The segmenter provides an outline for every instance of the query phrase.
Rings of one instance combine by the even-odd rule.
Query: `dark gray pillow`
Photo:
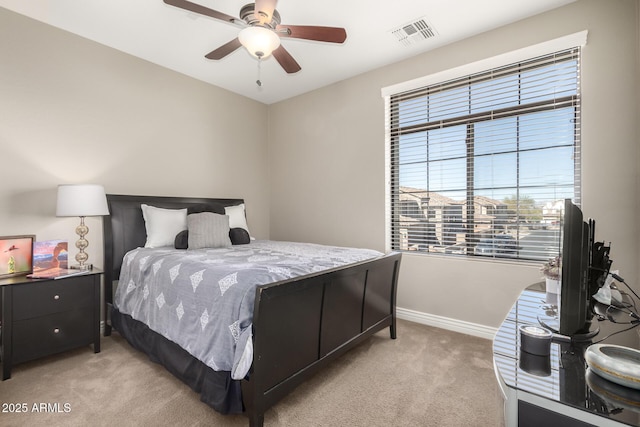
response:
[[[174,243],[175,248],[178,249],[188,249],[188,230],[184,230],[179,233],[176,236]]]
[[[231,246],[231,241],[229,237],[229,216],[217,214],[210,212],[202,212],[204,213],[191,214],[187,216],[188,240],[188,249],[215,248],[226,247]]]
[[[250,243],[250,236],[247,230],[240,228],[231,228],[229,234],[230,238],[233,245],[237,245],[248,244]]]

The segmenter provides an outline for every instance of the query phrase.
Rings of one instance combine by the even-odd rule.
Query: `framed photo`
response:
[[[0,236],[0,278],[29,274],[33,272],[33,247],[35,239],[35,235],[19,235],[17,236]]]
[[[39,273],[42,271],[54,269],[68,269],[68,244],[66,240],[48,240],[46,241],[38,241],[34,242],[33,251],[33,264],[32,266],[34,274]]]

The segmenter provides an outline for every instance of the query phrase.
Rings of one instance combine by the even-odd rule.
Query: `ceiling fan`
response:
[[[289,25],[281,25],[280,15],[275,8],[278,0],[257,0],[242,7],[239,14],[240,19],[186,0],[163,0],[167,4],[226,22],[244,27],[236,38],[205,55],[206,59],[219,60],[243,46],[255,57],[261,60],[272,54],[277,61],[287,73],[295,73],[301,70],[300,66],[287,50],[280,43],[280,38],[292,38],[334,43],[343,43],[346,39],[346,32],[344,28],[317,26]]]

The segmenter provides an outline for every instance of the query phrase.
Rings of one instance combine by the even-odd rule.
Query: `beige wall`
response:
[[[381,250],[385,248],[384,225],[384,105],[380,93],[382,87],[413,79],[583,30],[589,30],[588,44],[583,51],[582,87],[583,93],[582,141],[583,145],[583,211],[598,221],[598,237],[613,241],[612,255],[614,265],[629,282],[638,286],[640,250],[637,214],[640,203],[638,187],[638,125],[637,0],[581,0],[567,6],[430,52],[274,105],[269,107],[269,150],[272,238],[372,247]],[[398,307],[493,327],[499,325],[522,288],[540,279],[538,268],[534,266],[405,254],[400,275]]]
[[[35,234],[39,240],[63,238],[75,243],[74,231],[79,219],[55,217],[56,186],[63,183],[100,183],[111,193],[245,198],[252,233],[259,237],[268,237],[269,220],[266,151],[267,106],[261,104],[54,28],[0,8],[0,235]],[[102,266],[102,248],[101,219],[88,218],[90,260]]]

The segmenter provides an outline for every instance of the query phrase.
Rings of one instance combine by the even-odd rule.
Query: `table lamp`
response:
[[[85,237],[89,231],[88,227],[84,224],[84,218],[88,216],[102,216],[109,215],[105,192],[103,186],[99,185],[84,184],[82,185],[59,185],[57,193],[57,202],[56,217],[63,217],[75,216],[80,217],[80,224],[76,229],[79,239],[75,244],[79,251],[74,258],[79,264],[70,268],[85,270],[92,269],[92,264],[87,264],[88,255],[85,251],[89,244]]]

